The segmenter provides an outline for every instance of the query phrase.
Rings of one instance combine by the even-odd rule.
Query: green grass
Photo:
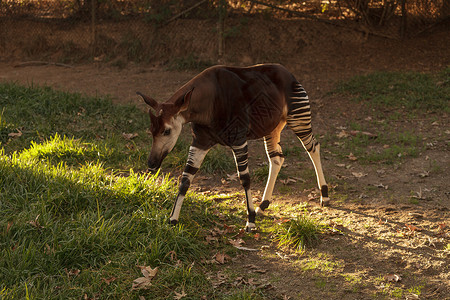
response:
[[[300,214],[295,218],[283,223],[277,225],[274,229],[274,238],[278,243],[279,247],[287,247],[292,248],[296,251],[303,252],[307,247],[311,247],[317,244],[320,239],[320,234],[322,230],[322,226],[318,222],[318,221],[310,217],[305,215],[306,214]],[[304,213],[307,211],[304,209]]]
[[[182,286],[190,298],[199,298],[204,295],[213,296],[215,292],[202,270],[201,261],[209,258],[216,250],[204,243],[204,233],[219,219],[211,212],[213,203],[206,197],[188,193],[183,208],[180,225],[173,227],[168,225],[167,219],[177,192],[177,185],[167,176],[143,174],[133,169],[145,169],[149,138],[145,131],[149,122],[145,113],[132,106],[116,106],[107,99],[85,97],[81,95],[56,92],[49,88],[33,87],[26,88],[15,84],[0,84],[0,102],[2,109],[0,124],[1,141],[0,160],[0,299],[77,299],[87,297],[132,299],[141,296],[153,299],[173,298],[175,291],[180,292]],[[159,271],[148,290],[131,290],[133,280],[141,276],[139,265],[158,267]],[[130,141],[121,136],[125,133],[139,133],[136,138]],[[22,136],[8,136],[19,129]],[[221,164],[219,159],[213,158],[211,164]]]
[[[450,67],[437,74],[433,74],[413,72],[377,72],[362,76],[357,76],[350,80],[339,84],[336,90],[336,94],[342,94],[350,97],[358,101],[363,101],[368,103],[377,109],[390,110],[394,108],[405,108],[409,110],[413,110],[417,109],[441,112],[449,112],[450,88]]]

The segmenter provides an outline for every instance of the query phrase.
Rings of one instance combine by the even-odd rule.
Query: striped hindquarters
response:
[[[289,106],[287,120],[287,124],[294,132],[297,136],[302,142],[305,148],[308,152],[312,151],[317,143],[312,132],[311,121],[311,113],[309,99],[307,94],[305,90],[301,84],[295,81],[292,86],[292,91],[289,99],[288,100]]]

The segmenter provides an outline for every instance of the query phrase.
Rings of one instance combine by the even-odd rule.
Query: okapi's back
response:
[[[217,66],[204,71],[202,77],[208,77],[209,82],[215,86],[216,91],[214,99],[213,117],[211,126],[215,129],[219,137],[219,142],[226,144],[233,144],[235,140],[260,138],[265,136],[275,129],[282,119],[286,120],[287,112],[287,100],[292,91],[292,85],[296,81],[292,74],[280,65],[261,65],[257,66],[242,68]]]

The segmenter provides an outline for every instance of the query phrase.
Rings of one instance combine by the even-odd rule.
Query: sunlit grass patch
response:
[[[358,101],[363,101],[378,108],[383,108],[389,110],[403,107],[407,109],[422,109],[440,112],[449,112],[450,108],[448,104],[450,99],[450,86],[449,82],[450,72],[450,67],[436,74],[432,74],[413,72],[377,72],[361,76],[357,76],[350,80],[340,83],[337,88],[336,93],[347,95]]]
[[[292,219],[280,222],[274,229],[274,240],[278,243],[279,247],[285,247],[294,249],[296,251],[302,252],[308,247],[312,247],[318,243],[320,239],[320,234],[322,231],[322,227],[319,222],[311,217],[302,214]]]

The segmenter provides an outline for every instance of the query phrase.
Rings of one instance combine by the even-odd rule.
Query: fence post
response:
[[[221,62],[224,54],[224,23],[226,11],[226,1],[224,0],[219,0],[219,11],[218,30],[218,61]]]
[[[402,16],[401,21],[400,31],[400,35],[401,39],[404,39],[406,35],[407,19],[407,13],[406,4],[406,0],[402,0],[401,5]]]
[[[91,0],[91,42],[91,46],[92,56],[94,57],[95,55],[97,38],[96,21],[96,4],[97,0]]]

